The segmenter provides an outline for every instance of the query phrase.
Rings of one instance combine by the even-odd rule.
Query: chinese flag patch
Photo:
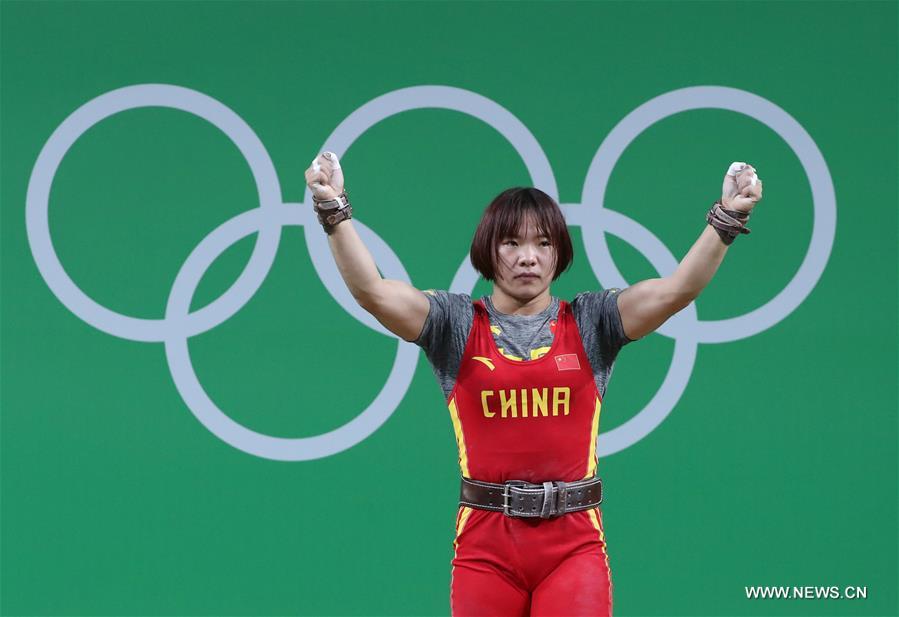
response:
[[[577,355],[578,354],[562,354],[554,357],[557,367],[559,371],[568,370],[576,370],[580,369],[579,361]]]

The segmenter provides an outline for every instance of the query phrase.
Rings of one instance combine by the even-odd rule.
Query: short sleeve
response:
[[[624,331],[618,306],[617,299],[622,290],[617,288],[611,288],[597,292],[584,292],[577,294],[572,302],[572,309],[578,321],[582,331],[588,330],[597,337],[600,345],[614,356],[622,346],[634,341],[628,338]]]
[[[466,339],[471,324],[473,313],[470,296],[441,290],[428,289],[423,291],[430,302],[430,309],[419,337],[412,342],[427,351],[445,344],[460,330],[465,327],[466,321],[468,326],[464,334]]]
[[[474,314],[471,297],[466,294],[458,294],[440,290],[429,289],[424,292],[430,303],[430,309],[419,337],[412,342],[423,349],[446,396],[451,392],[458,372],[473,322]]]
[[[597,292],[584,292],[576,295],[570,304],[581,336],[585,351],[592,366],[600,396],[604,397],[612,372],[614,363],[621,348],[632,341],[624,333],[617,302],[617,298],[621,290],[614,288]]]

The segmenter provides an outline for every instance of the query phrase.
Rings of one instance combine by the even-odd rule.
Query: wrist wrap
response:
[[[736,210],[725,209],[719,200],[714,203],[706,216],[706,220],[716,231],[726,245],[730,245],[737,236],[741,234],[748,234],[752,232],[745,225],[749,217],[749,213]]]
[[[328,235],[332,234],[337,224],[344,220],[352,218],[352,207],[348,199],[346,189],[334,199],[328,200],[319,200],[313,194],[314,210],[318,217],[319,221]]]

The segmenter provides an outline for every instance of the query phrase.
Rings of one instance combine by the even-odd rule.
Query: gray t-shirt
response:
[[[448,398],[454,386],[468,337],[474,322],[474,309],[470,295],[427,289],[425,293],[430,302],[430,310],[419,337],[413,341],[424,350],[444,394]],[[618,288],[598,292],[584,292],[577,294],[570,304],[600,395],[604,397],[615,359],[621,347],[632,341],[624,334],[617,303]],[[524,361],[534,359],[547,352],[554,335],[549,325],[557,320],[560,303],[558,298],[553,297],[548,308],[538,314],[527,316],[502,314],[494,307],[489,296],[482,296],[483,301],[490,317],[491,330],[500,353]]]

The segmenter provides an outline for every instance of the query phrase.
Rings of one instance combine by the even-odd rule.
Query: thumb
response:
[[[328,192],[328,184],[326,176],[322,171],[313,171],[312,173],[307,172],[307,184],[315,195],[321,196]]]

